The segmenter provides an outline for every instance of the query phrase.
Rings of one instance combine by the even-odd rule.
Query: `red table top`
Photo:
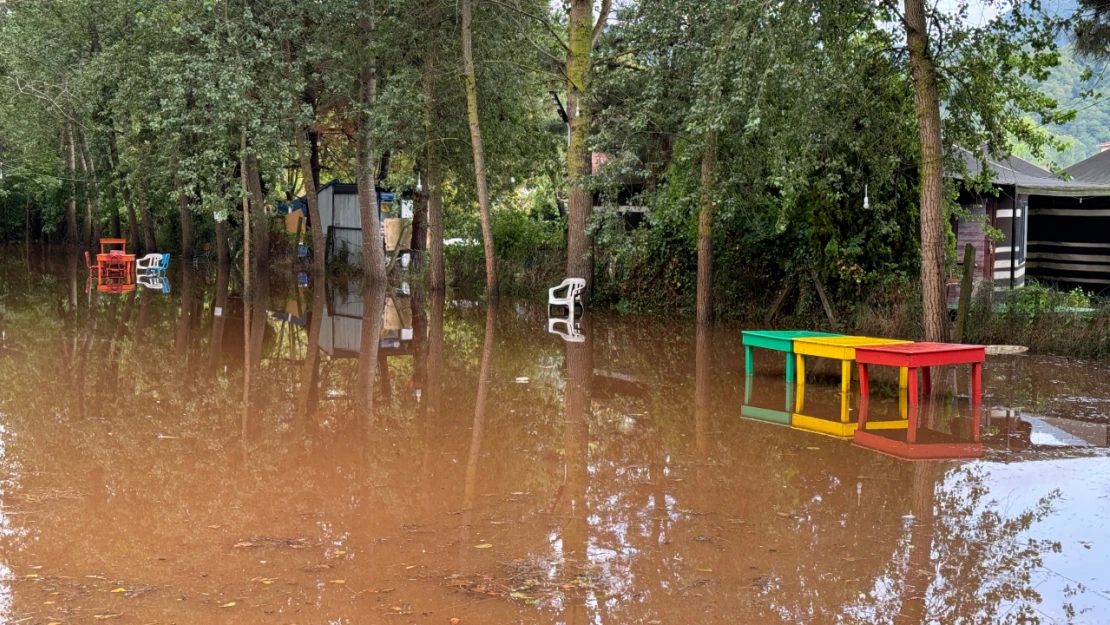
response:
[[[912,343],[905,343],[884,345],[868,346],[861,346],[856,348],[857,350],[880,351],[892,353],[911,354],[919,354],[943,352],[950,352],[966,350],[984,350],[984,346],[979,345],[961,344],[954,344],[931,342],[916,342]]]
[[[956,364],[972,362],[982,362],[985,358],[985,348],[981,345],[954,344],[931,342],[918,342],[913,343],[861,346],[856,348],[856,361],[865,364],[898,364],[902,366],[929,366],[943,364]]]

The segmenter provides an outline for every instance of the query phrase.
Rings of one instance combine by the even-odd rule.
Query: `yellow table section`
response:
[[[849,406],[850,393],[840,393],[839,420],[803,414],[805,407],[804,386],[799,386],[795,401],[794,412],[791,416],[790,426],[795,429],[829,436],[842,439],[849,439],[853,437],[858,425],[856,421],[851,419]],[[899,410],[901,419],[890,421],[867,421],[864,428],[868,430],[907,429],[907,396],[905,392],[900,392]]]
[[[851,378],[851,364],[855,359],[855,347],[866,346],[911,343],[911,341],[870,337],[838,336],[836,337],[818,337],[796,338],[794,342],[794,351],[796,359],[796,373],[798,384],[804,384],[805,378],[805,356],[811,356],[828,358],[842,361],[841,391],[846,393],[850,390]],[[907,379],[907,370],[903,367],[900,371],[900,387],[905,387]]]

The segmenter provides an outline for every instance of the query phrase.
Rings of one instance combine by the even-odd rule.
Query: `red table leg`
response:
[[[971,433],[973,442],[979,442],[980,438],[981,405],[974,401],[971,408],[972,416],[972,428]]]
[[[981,403],[982,377],[982,363],[973,363],[972,368],[972,403],[977,405]]]
[[[908,420],[906,438],[908,443],[914,443],[916,440],[916,436],[918,411],[916,402],[911,401],[908,411]],[[910,368],[910,382],[911,388],[916,386],[916,371]]]
[[[918,368],[912,366],[908,371],[908,393],[909,405],[913,407],[918,405]]]
[[[858,363],[859,371],[859,375],[861,396],[864,402],[869,396],[869,382],[868,365],[863,363]]]
[[[923,367],[922,370],[922,377],[923,395],[929,395],[931,392],[931,371],[932,367]]]

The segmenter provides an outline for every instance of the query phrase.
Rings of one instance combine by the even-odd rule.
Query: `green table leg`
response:
[[[753,351],[751,346],[745,346],[745,369],[746,375],[751,376],[753,373],[754,366],[753,365]]]
[[[786,380],[789,384],[795,381],[794,354],[790,352],[786,352]]]
[[[744,404],[749,404],[750,406],[751,400],[752,391],[753,383],[753,379],[751,375],[745,375],[744,400]]]

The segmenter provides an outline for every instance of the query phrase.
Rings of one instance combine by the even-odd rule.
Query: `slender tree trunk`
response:
[[[357,408],[364,413],[367,420],[373,420],[373,388],[380,344],[384,308],[386,301],[386,285],[384,281],[368,283],[364,289],[363,315],[361,325],[359,355],[356,374],[354,398]],[[381,374],[388,375],[388,371]]]
[[[488,297],[495,298],[498,294],[498,286],[496,274],[496,258],[491,223],[491,211],[482,139],[479,120],[476,80],[471,37],[471,0],[462,0],[462,35],[464,74],[469,126],[471,138],[482,233],[485,258]]]
[[[422,271],[424,266],[424,257],[427,246],[428,216],[428,178],[424,158],[418,158],[416,165],[416,174],[420,182],[421,190],[415,196],[413,200],[413,212],[411,229],[412,233],[412,270],[418,272]]]
[[[315,395],[315,387],[318,379],[319,343],[324,314],[325,302],[325,281],[320,277],[314,276],[312,282],[313,292],[307,340],[306,356],[301,368],[300,381],[296,402],[296,417],[303,419],[310,415],[311,398]],[[311,178],[306,178],[306,185],[310,184]],[[307,160],[302,155],[302,161]]]
[[[68,121],[63,128],[65,133],[64,142],[66,153],[66,160],[67,175],[70,179],[69,194],[67,205],[67,230],[66,235],[67,243],[74,245],[78,243],[79,237],[76,207],[76,174],[74,136],[72,126]]]
[[[213,374],[217,372],[222,358],[224,331],[227,313],[228,290],[230,278],[230,266],[220,263],[217,268],[217,283],[214,304],[210,343],[209,366]]]
[[[126,207],[128,215],[128,248],[134,252],[138,252],[139,248],[139,228],[138,219],[130,192],[130,187],[126,178],[121,177],[120,183],[121,185],[122,199]]]
[[[929,49],[924,0],[904,0],[905,19],[912,71],[921,150],[920,193],[920,218],[922,261],[921,275],[923,300],[923,323],[927,341],[946,341],[948,336],[948,325],[944,286],[944,223],[943,154],[940,109],[935,67]]]
[[[486,317],[485,333],[472,428],[470,445],[464,483],[464,493],[462,509],[468,511],[472,510],[475,497],[478,467],[486,417],[488,397],[491,383],[493,350],[496,337],[496,324],[497,302],[495,298],[489,302]]]
[[[569,118],[570,132],[567,154],[567,176],[569,191],[569,208],[566,276],[585,279],[588,284],[582,298],[587,298],[592,286],[593,270],[592,244],[587,229],[593,206],[592,195],[585,185],[592,172],[591,154],[587,143],[590,129],[589,111],[586,102],[590,86],[594,26],[592,0],[571,0],[568,27],[568,48],[566,64],[567,86],[567,114]]]
[[[156,244],[154,226],[154,220],[151,208],[148,201],[148,190],[146,178],[140,179],[137,191],[139,207],[141,213],[142,223],[143,247],[145,253],[151,253],[156,252]]]
[[[565,342],[566,356],[565,415],[564,450],[566,487],[564,497],[569,506],[562,529],[563,553],[568,561],[577,566],[583,566],[588,561],[587,552],[589,541],[589,511],[587,495],[589,488],[589,425],[591,412],[594,363],[592,348],[592,327],[587,314],[581,321],[582,342]],[[581,602],[574,602],[574,609],[577,617]],[[583,619],[574,622],[587,622]]]
[[[701,166],[701,201],[697,245],[698,258],[697,265],[697,320],[699,324],[713,323],[714,312],[712,287],[713,277],[713,260],[712,231],[714,216],[714,199],[713,178],[716,166],[717,154],[717,132],[711,129],[707,134]]]
[[[427,175],[425,192],[427,196],[428,246],[430,288],[433,294],[441,294],[446,290],[446,284],[443,243],[444,233],[441,184],[442,180],[442,171],[440,161],[437,128],[438,119],[436,97],[435,41],[430,36],[422,76],[425,99],[425,141],[426,145],[424,164]],[[432,18],[433,22],[438,23],[438,4],[434,4]]]
[[[319,208],[316,183],[312,163],[312,156],[305,144],[305,134],[304,130],[298,130],[295,134],[308,208],[308,217],[311,233],[313,261],[313,271],[316,276],[323,276],[325,272],[326,259],[325,252],[326,243]],[[311,132],[309,136],[311,141]]]
[[[252,297],[250,277],[252,272],[251,257],[251,222],[248,177],[247,157],[246,153],[248,145],[246,131],[241,132],[241,156],[240,165],[243,220],[243,280],[244,300],[249,303]],[[249,340],[249,317],[245,315],[245,333]]]
[[[265,201],[261,184],[259,166],[256,153],[248,151],[244,158],[246,183],[248,194],[251,204],[251,230],[253,238],[253,267],[257,271],[268,263],[269,257],[269,236],[265,214]]]
[[[226,218],[217,222],[215,226],[215,232],[217,247],[217,258],[219,267],[230,267],[230,248],[227,219]]]
[[[110,232],[112,238],[120,238],[121,234],[121,220],[119,211],[119,207],[116,201],[116,188],[109,183],[106,191],[110,214]]]
[[[175,187],[178,195],[177,200],[179,214],[181,227],[182,247],[182,255],[183,259],[192,259],[194,254],[194,246],[192,230],[192,217],[189,199],[182,181],[179,176],[175,176]]]
[[[84,225],[82,231],[82,238],[85,248],[89,250],[94,249],[94,239],[99,239],[98,215],[98,211],[95,206],[95,189],[94,174],[87,151],[83,134],[77,130],[75,137],[77,156],[77,161],[80,167],[84,181],[85,211]]]

